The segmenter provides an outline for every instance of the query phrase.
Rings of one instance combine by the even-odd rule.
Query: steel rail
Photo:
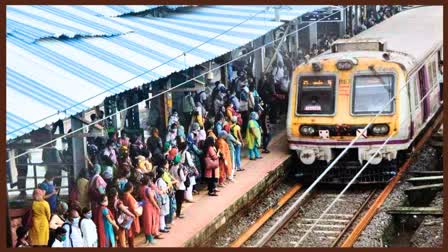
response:
[[[341,246],[341,247],[345,248],[352,247],[359,237],[363,231],[373,218],[394,188],[404,173],[410,165],[413,158],[411,157],[406,161],[400,169],[398,173],[389,183],[382,192],[377,198],[373,204],[355,227],[351,233],[346,239]],[[417,152],[421,149],[426,142],[431,136],[435,129],[439,127],[442,121],[443,113],[439,112],[439,114],[427,131],[419,141],[416,145],[414,151]]]
[[[372,199],[376,193],[377,191],[375,188],[369,195],[364,202],[350,220],[349,222],[344,228],[341,232],[333,242],[331,246],[332,247],[336,247],[337,245],[343,237],[347,232],[352,225],[358,218],[358,217],[367,206],[368,204]]]
[[[258,218],[254,224],[253,224],[242,234],[233,242],[228,246],[233,248],[240,247],[249,239],[253,236],[253,234],[259,230],[270,218],[290,200],[301,188],[303,186],[300,184],[296,184],[278,200],[277,204],[267,210]]]

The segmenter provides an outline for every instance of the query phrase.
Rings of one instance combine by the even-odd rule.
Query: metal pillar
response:
[[[68,176],[72,175],[74,179],[75,178],[78,177],[80,170],[87,166],[87,161],[85,158],[87,151],[86,137],[77,137],[73,136],[72,138],[73,164],[73,168],[71,174]],[[78,119],[74,117],[71,117],[71,127],[72,131],[74,131],[78,129],[83,127],[83,122]],[[88,130],[84,129],[84,133]]]
[[[311,23],[309,27],[308,26],[309,36],[309,41],[310,49],[314,43],[315,44],[317,45],[317,23]]]
[[[161,104],[163,116],[163,121],[165,128],[168,128],[169,127],[168,123],[170,112],[172,108],[173,104],[172,103],[172,96],[171,92],[167,92],[162,95],[162,104]],[[166,89],[172,88],[171,87],[171,79],[168,79],[168,80],[166,84]]]

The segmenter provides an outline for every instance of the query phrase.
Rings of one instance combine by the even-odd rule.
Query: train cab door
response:
[[[411,106],[411,117],[412,119],[410,132],[411,138],[414,137],[416,132],[419,132],[419,130],[423,124],[423,108],[419,103],[421,98],[419,85],[419,81],[418,74],[416,74],[410,79],[410,83],[409,83],[411,95],[410,94],[411,100],[410,104]]]
[[[430,106],[429,102],[430,100],[428,96],[426,96],[429,90],[429,83],[428,83],[426,67],[424,65],[418,72],[418,77],[417,75],[418,81],[418,85],[420,97],[419,96],[420,107],[422,108],[423,116],[423,122],[425,122],[429,116],[430,112]]]

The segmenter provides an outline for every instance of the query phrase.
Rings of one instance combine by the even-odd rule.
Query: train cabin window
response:
[[[419,84],[418,79],[415,75],[412,79],[411,85],[412,83],[414,90],[414,102],[415,108],[416,110],[419,106],[419,99],[420,101],[419,96],[420,98],[419,91]]]
[[[361,75],[355,76],[354,81],[353,97],[352,106],[352,114],[374,114],[383,111],[382,114],[389,114],[393,112],[394,106],[394,102],[390,102],[388,106],[384,107],[392,98],[394,94],[394,76],[390,74],[384,74],[380,75]]]
[[[301,76],[299,79],[299,85],[297,113],[300,114],[325,114],[329,115],[334,114],[335,110],[335,92],[336,76],[328,75],[321,75],[319,76]]]
[[[436,84],[437,84],[437,80],[438,76],[437,75],[437,71],[438,65],[436,59],[437,61],[437,57],[434,55],[432,59],[428,65],[428,71],[430,83],[431,87],[432,86]]]

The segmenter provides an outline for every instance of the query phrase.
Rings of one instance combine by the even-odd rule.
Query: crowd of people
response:
[[[194,202],[194,195],[206,187],[209,197],[219,196],[220,188],[230,183],[235,183],[237,172],[244,170],[241,164],[242,151],[247,149],[249,160],[262,159],[261,152],[269,153],[269,144],[271,137],[271,105],[276,102],[271,96],[265,103],[256,89],[254,79],[242,69],[237,69],[237,75],[227,87],[218,81],[210,92],[203,90],[186,94],[183,103],[184,110],[182,116],[175,110],[171,112],[166,129],[152,128],[150,136],[144,140],[140,134],[126,134],[125,131],[111,133],[108,137],[88,137],[87,154],[86,158],[88,166],[80,170],[75,182],[71,183],[68,201],[62,201],[59,197],[59,184],[54,182],[61,176],[49,169],[45,175],[45,180],[40,183],[33,193],[32,213],[28,223],[17,229],[17,247],[37,246],[62,247],[135,247],[135,237],[139,234],[144,234],[148,244],[154,244],[156,239],[161,239],[169,232],[175,218],[184,218],[182,208],[184,202]],[[274,83],[270,89],[268,82],[274,80],[274,76],[269,76],[264,84],[263,95],[274,94],[278,83]]]

